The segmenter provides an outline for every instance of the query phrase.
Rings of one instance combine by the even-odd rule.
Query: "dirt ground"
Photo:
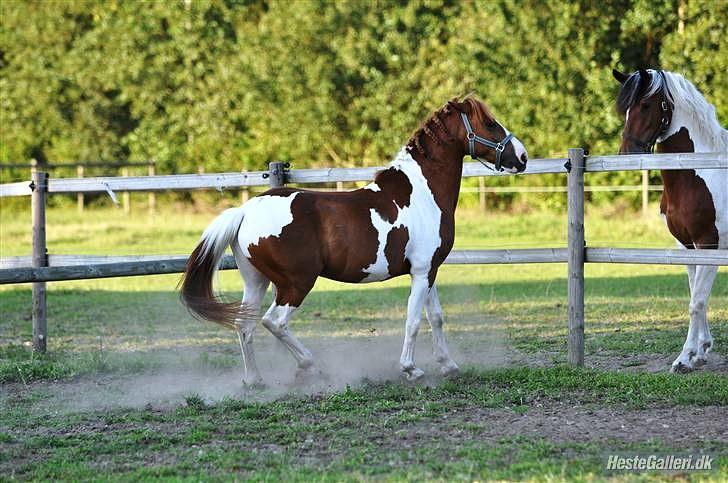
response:
[[[5,384],[0,407],[22,398],[28,402],[30,394],[42,394],[31,403],[32,412],[70,412],[119,407],[144,407],[150,410],[162,410],[181,405],[186,397],[194,393],[210,403],[228,397],[256,401],[271,400],[291,392],[299,394],[322,394],[343,389],[348,385],[356,386],[364,380],[379,381],[400,379],[397,364],[401,341],[398,336],[381,336],[373,333],[366,337],[315,339],[303,339],[317,357],[322,376],[314,383],[303,387],[295,384],[293,360],[283,347],[270,337],[261,337],[256,343],[257,355],[266,388],[253,390],[245,389],[241,382],[242,369],[177,369],[170,366],[158,371],[134,375],[103,374],[56,382]],[[626,441],[643,440],[647,436],[672,442],[677,446],[695,445],[704,440],[728,443],[728,407],[669,407],[640,410],[621,407],[590,407],[562,400],[545,399],[531,403],[528,410],[521,414],[512,410],[477,407],[453,408],[439,422],[412,426],[404,438],[462,438],[460,427],[469,421],[489,421],[477,435],[479,439],[524,435],[537,436],[556,441],[590,442],[613,438]],[[469,348],[464,344],[453,344],[453,358],[465,367],[551,366],[559,355],[554,353],[523,354],[506,347],[499,340]],[[672,355],[644,354],[625,357],[606,354],[591,354],[586,357],[586,365],[593,368],[634,372],[667,372],[672,361]],[[428,375],[419,384],[437,385],[441,380],[431,353],[430,337],[420,337],[417,344],[417,360]],[[703,370],[728,375],[728,359],[714,352]],[[79,428],[80,432],[100,430],[104,428]]]

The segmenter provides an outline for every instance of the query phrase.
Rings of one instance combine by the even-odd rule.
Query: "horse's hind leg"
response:
[[[306,375],[313,367],[313,358],[311,353],[293,334],[290,330],[288,325],[291,317],[302,301],[305,296],[313,285],[313,281],[306,291],[297,290],[293,288],[276,286],[276,299],[264,315],[262,322],[265,327],[286,346],[296,360],[298,368],[297,378]]]
[[[234,321],[240,344],[244,368],[243,382],[247,385],[261,384],[262,380],[255,359],[253,344],[254,335],[260,311],[260,307],[270,282],[266,277],[253,267],[237,245],[233,244],[232,249],[240,272],[245,284],[243,297],[238,316]]]
[[[433,284],[430,290],[425,303],[425,309],[428,321],[432,327],[433,345],[433,349],[436,360],[441,366],[441,371],[443,375],[456,375],[459,371],[458,366],[452,359],[449,353],[443,330],[444,319],[436,285]]]
[[[687,337],[681,353],[672,365],[671,372],[690,372],[695,368],[704,365],[707,361],[707,354],[712,347],[713,342],[707,319],[707,310],[708,300],[717,272],[717,266],[701,266],[694,267],[694,276],[689,269],[689,275],[691,282],[691,298],[689,307],[690,319],[690,324]]]

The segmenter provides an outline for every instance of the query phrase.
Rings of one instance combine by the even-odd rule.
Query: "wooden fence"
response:
[[[148,176],[154,176],[156,173],[156,164],[153,160],[140,162],[126,161],[113,161],[101,162],[103,161],[60,163],[41,164],[36,160],[32,158],[28,164],[0,164],[0,169],[13,169],[28,168],[31,172],[31,179],[33,172],[41,170],[75,170],[77,178],[84,178],[87,168],[122,169],[122,177],[129,177],[129,168],[135,168],[146,167]],[[82,213],[85,208],[85,191],[78,191],[76,193],[78,213]],[[148,207],[150,214],[154,214],[156,210],[156,193],[151,191],[148,194]],[[129,193],[125,192],[122,196],[121,204],[125,213],[130,213],[131,207],[131,203]],[[116,198],[113,198],[114,202],[117,202]]]
[[[48,193],[107,193],[114,198],[116,192],[152,192],[168,190],[223,189],[259,186],[281,186],[288,183],[298,184],[369,181],[381,167],[290,170],[285,163],[271,163],[268,171],[255,172],[177,175],[49,179],[47,173],[34,172],[32,181],[0,185],[0,197],[31,195],[33,222],[33,257],[11,257],[0,259],[0,284],[33,282],[33,339],[35,351],[45,351],[47,342],[45,292],[45,282],[52,281],[176,273],[184,271],[187,256],[113,256],[47,255],[45,239],[45,200]],[[568,217],[568,248],[481,250],[454,251],[445,259],[446,264],[568,263],[568,361],[577,366],[584,364],[584,263],[618,263],[728,265],[728,250],[678,250],[595,248],[586,246],[584,239],[584,173],[591,172],[661,169],[728,169],[728,152],[585,157],[583,149],[570,149],[568,158],[530,160],[525,174],[563,173],[567,175]],[[508,175],[487,170],[479,163],[464,163],[463,177],[483,177]],[[223,260],[222,269],[236,269],[234,259],[227,255]]]

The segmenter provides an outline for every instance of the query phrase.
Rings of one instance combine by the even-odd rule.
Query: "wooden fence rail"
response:
[[[86,279],[183,273],[188,255],[95,256],[75,255],[49,255],[47,266],[31,267],[31,257],[9,257],[0,259],[0,285],[34,282],[65,281]],[[611,248],[586,248],[584,262],[590,263],[658,264],[667,265],[728,265],[728,250],[702,249],[698,250],[625,249]],[[494,264],[567,263],[569,252],[568,248],[538,248],[528,249],[453,250],[443,263],[453,265]],[[234,258],[230,254],[221,261],[221,270],[237,269]]]
[[[187,255],[168,256],[163,255],[121,256],[47,255],[45,247],[45,193],[83,193],[106,192],[115,199],[115,192],[243,188],[252,186],[365,181],[371,180],[380,167],[347,169],[343,168],[288,170],[284,163],[271,163],[269,171],[262,172],[122,177],[48,179],[46,173],[34,173],[33,181],[0,185],[0,197],[33,195],[33,257],[0,258],[0,284],[33,282],[33,338],[35,351],[45,351],[47,342],[45,323],[45,282],[54,281],[177,273],[184,272]],[[660,169],[728,169],[728,153],[697,153],[585,157],[582,149],[570,149],[568,158],[531,160],[524,174],[567,173],[568,215],[568,247],[503,250],[471,250],[453,251],[446,260],[446,264],[479,264],[568,263],[569,321],[568,360],[575,365],[584,365],[584,263],[608,263],[728,265],[728,250],[678,250],[595,248],[586,246],[584,240],[584,174],[589,172]],[[501,176],[505,174],[490,171],[479,163],[464,163],[463,177]],[[221,269],[236,269],[234,258],[226,255],[223,259]]]

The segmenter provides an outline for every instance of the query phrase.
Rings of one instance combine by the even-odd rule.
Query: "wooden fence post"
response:
[[[569,323],[568,346],[568,363],[577,366],[583,366],[584,362],[584,273],[585,251],[584,224],[584,173],[585,167],[584,150],[580,148],[568,150],[570,166],[568,176],[568,316]]]
[[[148,206],[149,214],[153,216],[156,212],[156,194],[153,190],[148,193]],[[156,172],[155,165],[153,162],[148,164],[148,176],[155,176]]]
[[[79,192],[77,195],[77,208],[79,213],[82,213],[84,210],[85,199],[84,198],[84,193]],[[84,166],[81,164],[77,164],[77,178],[83,178],[85,173],[84,172]]]
[[[271,188],[279,187],[283,187],[286,182],[286,169],[288,163],[280,162],[270,162],[269,165],[269,183]]]
[[[46,245],[45,201],[48,185],[48,173],[34,170],[32,174],[32,181],[31,185],[32,193],[31,199],[32,209],[32,267],[43,267],[48,266],[48,261]],[[33,348],[35,352],[45,353],[47,346],[46,294],[46,282],[34,282],[32,286],[32,313],[33,335]]]

